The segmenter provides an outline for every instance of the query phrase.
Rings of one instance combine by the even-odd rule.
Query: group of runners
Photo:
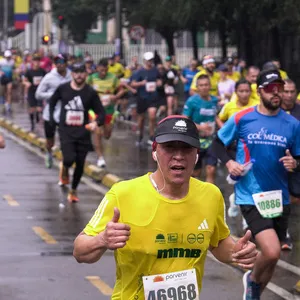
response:
[[[68,198],[69,202],[78,202],[77,188],[83,172],[86,155],[94,146],[98,156],[97,166],[107,167],[103,155],[102,138],[110,138],[116,116],[130,111],[130,118],[137,121],[139,132],[136,145],[143,143],[146,115],[149,123],[149,140],[152,145],[153,160],[157,162],[157,171],[135,179],[118,183],[106,194],[88,225],[75,241],[74,255],[79,262],[97,262],[108,248],[116,251],[117,279],[113,299],[141,299],[148,293],[145,276],[195,269],[197,280],[188,278],[186,289],[193,285],[197,295],[200,289],[206,252],[210,250],[217,259],[226,263],[238,263],[241,267],[252,269],[243,276],[244,290],[243,300],[257,300],[272,277],[281,249],[293,249],[288,239],[288,219],[292,202],[299,201],[300,194],[295,184],[300,170],[300,106],[297,102],[297,90],[295,84],[280,67],[278,59],[268,62],[259,69],[256,65],[245,68],[245,64],[234,55],[216,68],[215,58],[207,54],[200,65],[194,58],[186,68],[181,69],[170,55],[163,62],[152,52],[144,52],[142,66],[135,56],[127,67],[122,66],[119,55],[101,59],[96,66],[91,57],[74,58],[59,54],[49,62],[41,52],[32,54],[20,64],[18,69],[28,103],[31,126],[33,131],[42,111],[47,142],[46,165],[50,169],[53,163],[52,150],[55,140],[55,132],[58,128],[63,159],[60,167],[59,182],[60,186],[69,185],[69,168],[76,163]],[[223,196],[215,185],[216,168],[221,162],[226,166],[234,192],[231,196],[229,211],[240,209],[248,229],[239,241],[233,241],[225,221]],[[203,242],[193,246],[187,240],[174,242],[171,246],[149,241],[149,235],[157,238],[173,232],[186,236],[196,230],[195,237],[201,235]],[[178,99],[178,82],[184,85],[184,102],[182,108]],[[206,183],[193,179],[201,177],[201,169],[205,169]],[[4,79],[8,59],[4,52],[6,63],[0,63]],[[5,98],[7,111],[11,111],[10,101]],[[170,289],[177,284],[172,281],[165,289]],[[253,237],[259,250],[249,241]],[[165,219],[165,211],[169,211],[169,217]],[[6,96],[9,89],[6,85]]]

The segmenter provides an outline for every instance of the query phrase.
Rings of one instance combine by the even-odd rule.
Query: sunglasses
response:
[[[58,61],[57,59],[55,63],[58,64],[64,64],[67,62],[63,59],[58,59]]]
[[[264,92],[269,93],[273,93],[273,92],[276,87],[277,92],[283,92],[284,88],[284,85],[281,83],[271,83],[263,87]]]

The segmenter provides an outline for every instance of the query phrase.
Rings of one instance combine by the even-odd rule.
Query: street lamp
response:
[[[115,1],[116,9],[116,41],[115,39],[116,53],[118,53],[119,54],[122,59],[123,57],[123,48],[122,29],[122,17],[121,10],[122,12],[121,5],[121,0],[117,0]]]

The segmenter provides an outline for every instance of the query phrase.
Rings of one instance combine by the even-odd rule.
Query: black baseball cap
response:
[[[178,115],[173,115],[165,118],[158,123],[154,136],[155,141],[159,144],[162,143],[174,141],[180,141],[188,144],[196,148],[200,149],[200,144],[198,131],[196,126],[193,121],[188,118],[184,116]]]
[[[55,56],[54,61],[55,64],[60,63],[67,63],[67,59],[68,60],[66,55],[64,54],[59,54]]]
[[[275,81],[284,84],[284,81],[283,81],[279,72],[277,69],[272,69],[270,70],[265,70],[261,71],[257,79],[257,86],[259,87],[263,87]]]
[[[86,72],[86,68],[84,63],[74,63],[72,66],[72,72]]]

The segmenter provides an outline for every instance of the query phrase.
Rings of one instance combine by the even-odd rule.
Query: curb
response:
[[[11,121],[1,117],[0,120],[0,126],[12,133],[16,136],[36,147],[40,149],[43,153],[46,149],[46,138],[39,137],[35,134],[15,124]],[[123,180],[123,179],[113,174],[108,173],[107,171],[94,165],[90,162],[86,161],[84,169],[84,175],[85,175],[100,183],[109,188],[110,188],[116,183]],[[58,147],[54,147],[53,152],[53,156],[60,161],[62,160],[62,153]]]

